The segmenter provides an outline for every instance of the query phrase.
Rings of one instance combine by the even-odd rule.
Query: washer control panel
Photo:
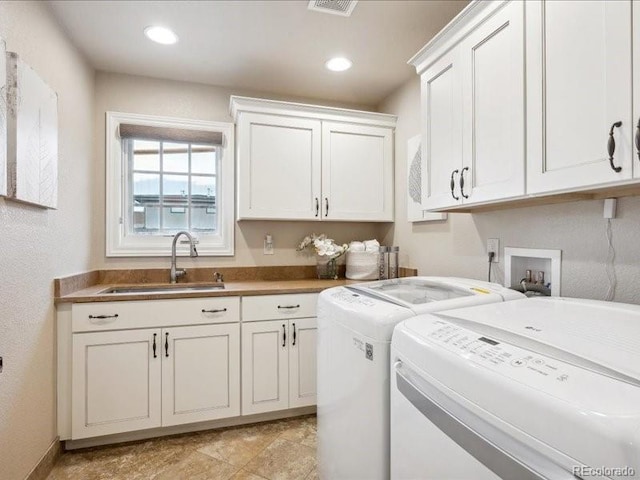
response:
[[[437,320],[434,324],[434,330],[429,333],[427,338],[448,350],[477,363],[503,371],[511,369],[527,371],[560,383],[568,381],[571,377],[570,366],[562,362],[510,345],[495,340],[450,323]]]

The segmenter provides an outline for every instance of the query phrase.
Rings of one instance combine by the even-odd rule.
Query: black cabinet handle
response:
[[[464,167],[461,172],[460,176],[460,180],[459,185],[460,185],[461,195],[466,199],[468,199],[470,197],[464,193],[464,173],[469,170],[469,167]]]
[[[295,346],[296,342],[296,328],[295,323],[291,324],[293,325],[292,345]]]
[[[103,319],[114,318],[118,318],[119,315],[117,314],[113,314],[115,315],[96,315],[98,316],[90,315],[87,317],[90,319]]]
[[[283,342],[282,347],[285,347],[286,345],[286,325],[284,324],[282,325],[283,331]]]
[[[156,343],[156,339],[157,335],[155,332],[153,335],[153,346],[152,344],[153,352],[153,358],[157,358],[156,349],[157,348]]]
[[[611,127],[609,134],[609,140],[608,138],[607,148],[609,156],[610,165],[612,169],[616,172],[620,172],[622,169],[622,167],[614,165],[615,142],[614,135],[614,128],[620,128],[623,122],[619,121],[614,123]]]
[[[227,310],[227,308],[223,308],[221,309],[212,309],[210,310],[202,309],[202,313],[219,313],[226,312]]]
[[[165,356],[168,357],[169,357],[169,342],[168,344],[169,332],[165,333]]]
[[[637,152],[638,158],[640,161],[640,118],[639,116],[637,127],[636,126],[635,144]]]
[[[329,212],[329,206],[328,197],[325,197],[325,209],[326,207],[325,213],[325,217],[327,217]]]
[[[452,197],[456,200],[459,200],[459,197],[455,195],[454,191],[455,185],[454,175],[458,173],[460,171],[457,169],[452,172],[450,182],[450,188]]]
[[[283,306],[279,305],[276,307],[279,309],[293,309],[300,308],[300,304],[296,305],[287,305]]]
[[[319,201],[318,197],[315,197],[315,217],[318,217],[319,213]]]

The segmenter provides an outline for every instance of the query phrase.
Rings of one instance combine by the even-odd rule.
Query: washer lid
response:
[[[406,277],[395,279],[383,280],[348,286],[348,288],[409,308],[419,313],[443,309],[458,308],[479,303],[500,302],[505,300],[525,298],[522,294],[496,284],[470,279],[450,277]],[[436,307],[431,305],[435,302],[446,302]]]
[[[399,322],[414,315],[413,311],[403,306],[374,297],[343,287],[334,287],[322,291],[318,298],[317,314],[319,327],[322,328],[332,322],[339,324],[356,333],[377,341],[390,342],[393,330]]]
[[[530,299],[522,302],[509,302],[448,311],[440,314],[443,319],[518,346],[632,383],[640,386],[640,306],[610,302],[555,297]]]

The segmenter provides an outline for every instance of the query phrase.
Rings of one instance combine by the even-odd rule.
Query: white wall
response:
[[[53,278],[90,269],[91,179],[94,174],[92,163],[93,105],[94,73],[57,25],[44,2],[26,2],[0,2],[0,36],[6,40],[8,50],[17,52],[59,95],[59,191],[58,211],[46,210],[0,199],[0,355],[4,357],[4,370],[0,375],[0,478],[6,480],[23,479],[38,462],[56,436],[55,405],[55,350],[53,290]]]
[[[420,132],[420,88],[417,76],[380,104],[378,110],[399,116],[396,138],[396,224],[387,231],[384,243],[400,245],[402,263],[418,268],[421,275],[455,275],[481,279],[487,279],[487,261],[485,243],[487,238],[500,238],[502,254],[504,246],[562,249],[562,295],[599,299],[603,299],[608,286],[605,268],[607,245],[605,234],[606,221],[602,218],[603,201],[586,201],[536,207],[522,208],[478,214],[451,214],[446,222],[412,224],[406,221],[406,190],[407,140]],[[618,217],[613,220],[613,240],[617,255],[615,261],[618,284],[615,301],[640,303],[640,289],[637,284],[640,276],[640,197],[621,198],[618,203]],[[496,279],[502,283],[504,259],[500,257],[500,263],[496,265]]]
[[[93,182],[94,198],[92,257],[94,268],[168,268],[170,251],[165,258],[105,258],[105,221],[104,217],[105,197],[105,111],[111,111],[178,117],[202,120],[233,122],[228,112],[230,94],[318,104],[318,101],[301,98],[287,98],[262,92],[253,92],[221,87],[112,73],[98,72],[96,76],[94,161],[98,168]],[[362,240],[376,237],[381,230],[381,225],[368,223],[359,224],[334,222],[300,222],[244,221],[236,223],[236,253],[234,257],[216,257],[180,258],[179,263],[186,266],[240,266],[313,264],[315,259],[295,251],[295,247],[304,236],[310,233],[325,233],[341,244],[356,239]],[[263,239],[267,232],[272,234],[275,244],[275,255],[263,256]],[[369,106],[321,102],[325,105],[372,110]]]

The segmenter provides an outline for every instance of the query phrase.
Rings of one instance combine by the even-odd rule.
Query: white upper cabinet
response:
[[[391,115],[239,97],[233,96],[230,105],[231,113],[237,125],[238,219],[354,221],[393,221],[393,134],[397,117]]]
[[[586,198],[634,194],[640,175],[640,11],[631,0],[604,1],[532,0],[526,1],[488,0],[472,2],[419,52],[410,61],[421,77],[423,133],[423,204],[428,210],[469,211],[486,205],[516,201],[521,205],[546,202],[547,197],[565,194],[567,200],[575,199],[574,192],[583,192]]]
[[[387,128],[357,125],[333,122],[323,122],[322,131],[322,166],[323,218],[334,220],[350,220],[393,221],[393,137],[392,130]]]
[[[609,183],[632,178],[632,139],[635,129],[632,119],[632,51],[631,0],[621,1],[544,1],[526,2],[527,30],[527,110],[528,157],[527,186],[528,193],[548,192]],[[611,156],[607,145],[615,141],[615,150]]]
[[[459,204],[460,198],[457,185],[462,167],[462,101],[461,80],[458,48],[448,52],[421,75],[423,137],[422,148],[423,170],[423,199],[422,204],[425,209],[439,208]]]
[[[463,165],[460,175],[460,195],[464,203],[475,203],[522,195],[525,191],[525,98],[524,65],[524,2],[512,1],[497,11],[465,38],[460,46],[460,63],[462,71],[463,106]]]
[[[423,131],[425,140],[423,150],[424,168],[427,173],[423,179],[423,206],[428,209],[445,208],[458,205],[484,202],[525,194],[525,144],[524,25],[524,13],[523,2],[487,2],[475,10],[484,8],[482,16],[470,19],[467,34],[446,38],[450,33],[446,30],[442,33],[444,40],[436,39],[436,46],[427,45],[412,61],[421,74]],[[444,46],[437,46],[441,40]]]
[[[318,218],[319,214],[316,207],[320,202],[321,134],[321,121],[251,113],[247,112],[239,116],[238,123],[238,147],[237,154],[240,161],[238,165],[238,218],[271,219],[275,218],[284,219],[312,220]]]

